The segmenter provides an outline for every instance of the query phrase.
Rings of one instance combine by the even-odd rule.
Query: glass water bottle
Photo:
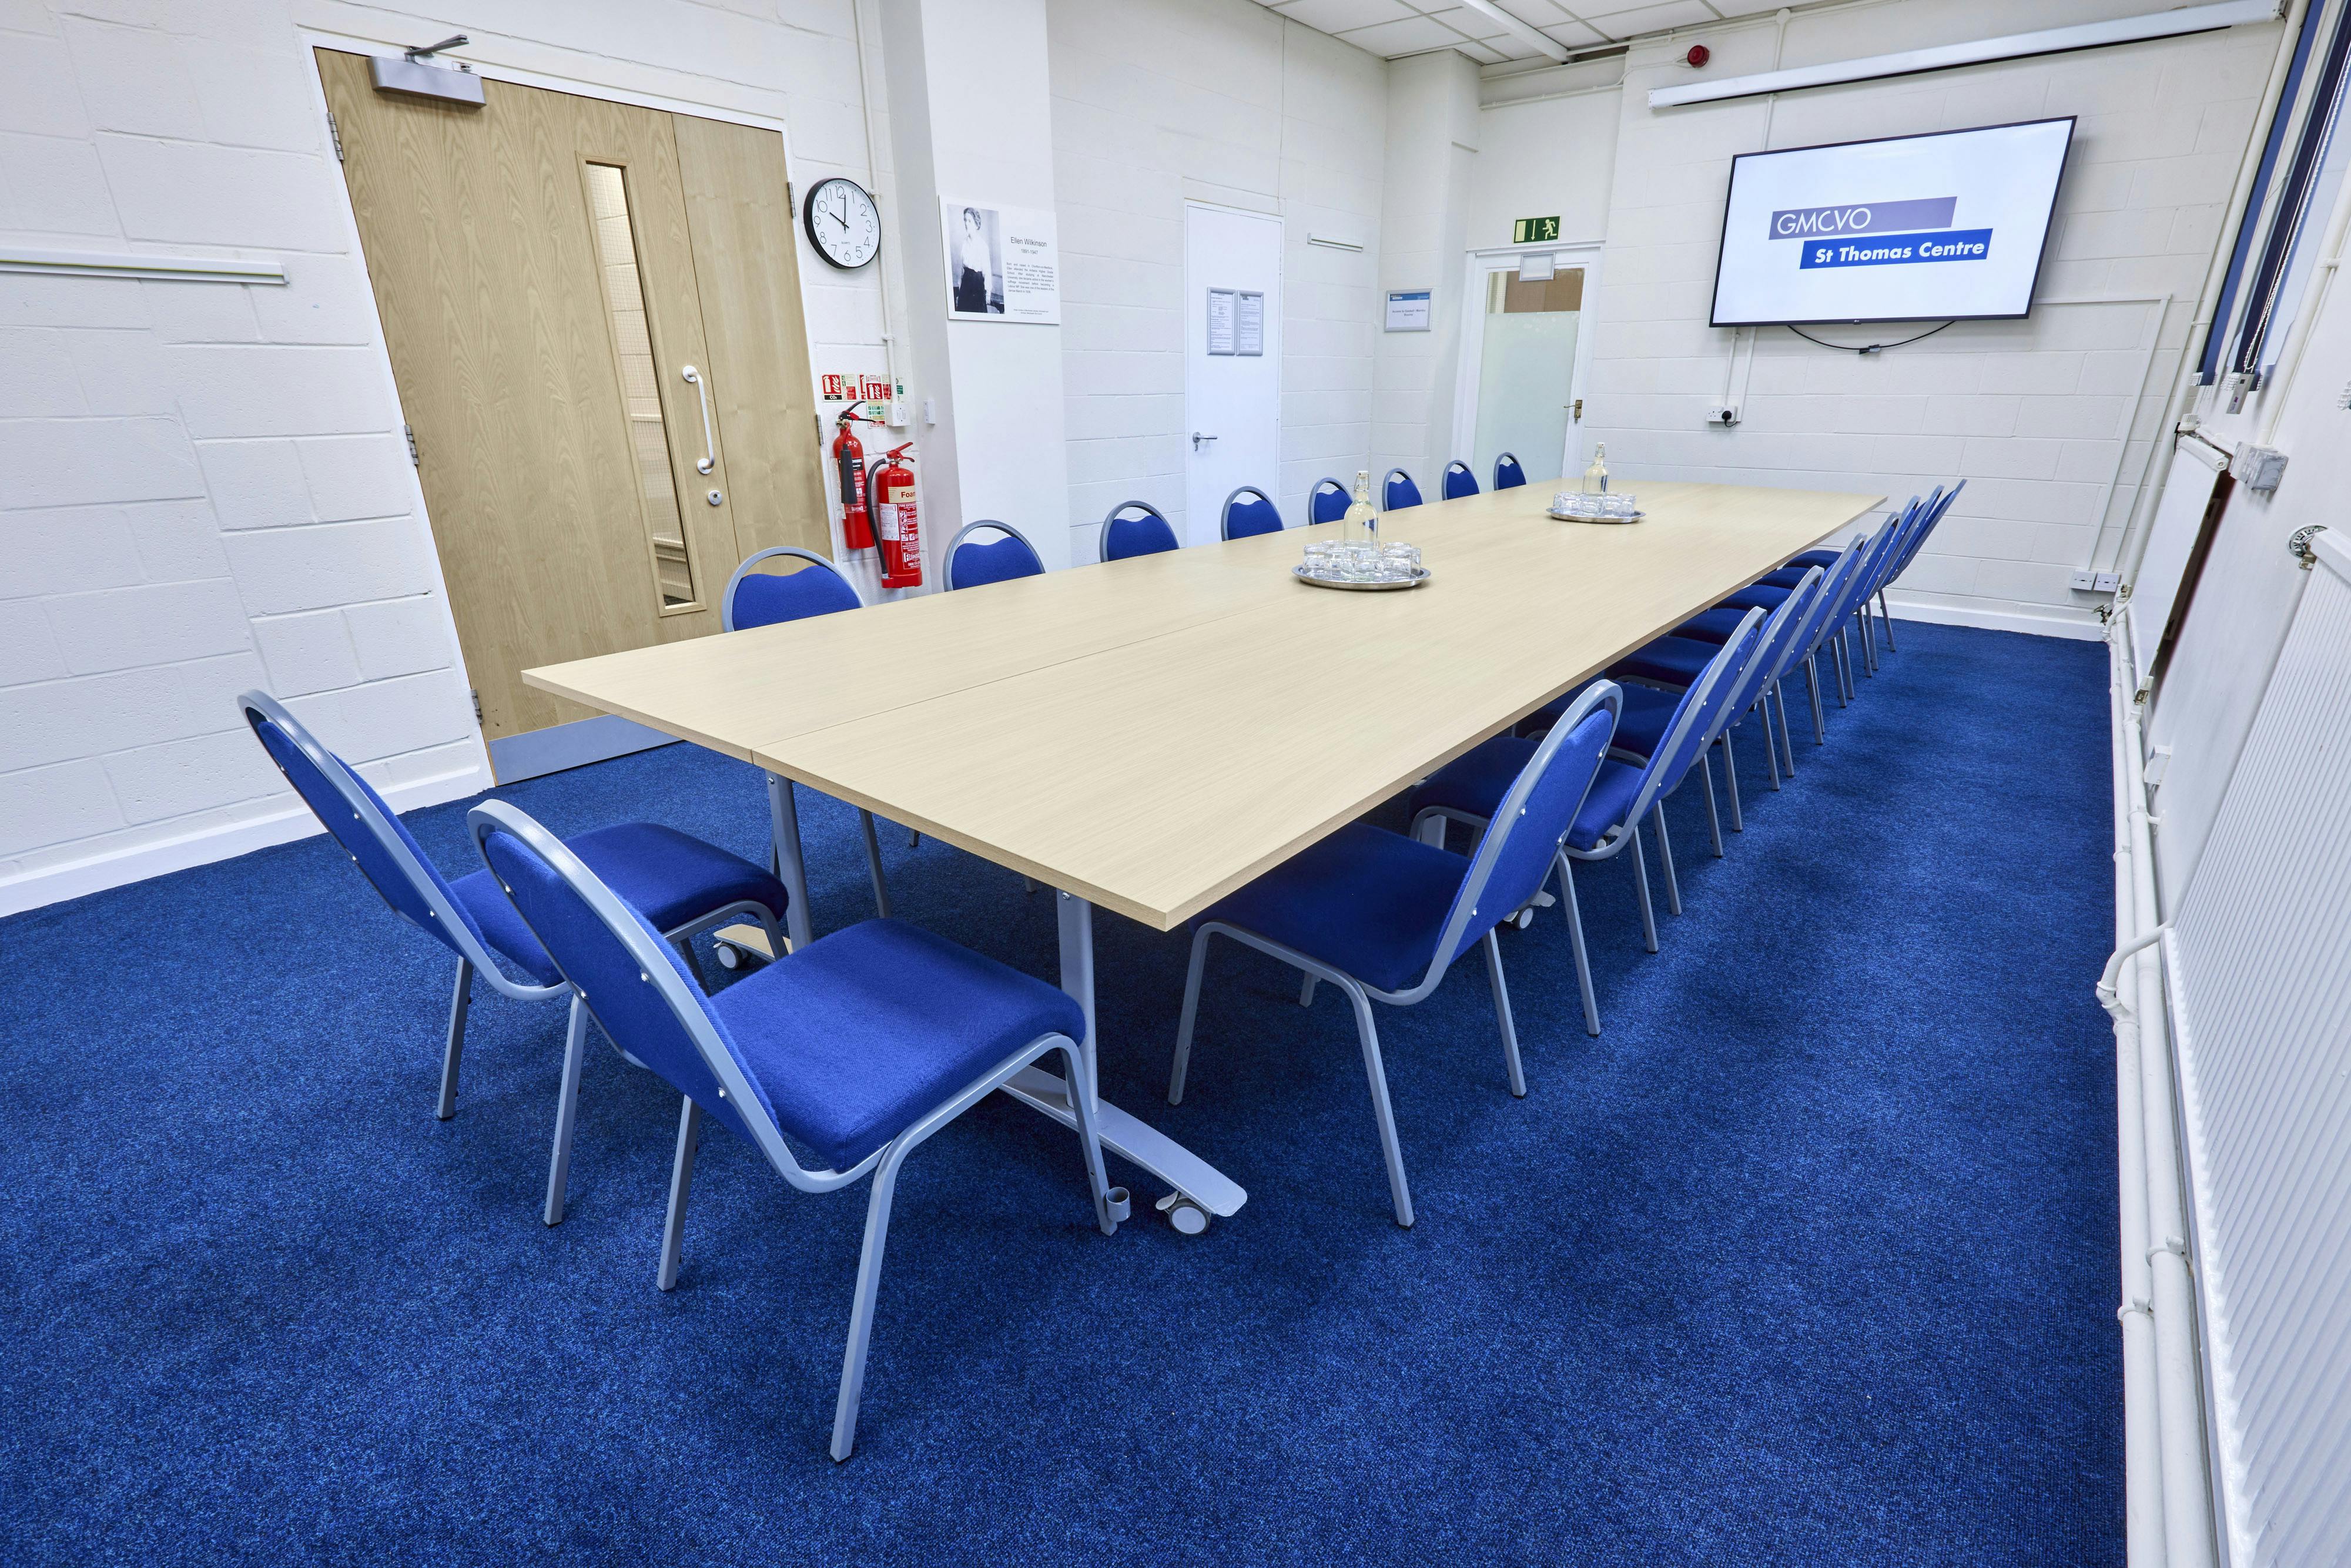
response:
[[[1582,492],[1586,495],[1595,496],[1606,494],[1608,488],[1608,471],[1604,463],[1604,444],[1596,444],[1594,459],[1585,472],[1582,483]]]
[[[1341,520],[1339,538],[1341,544],[1348,546],[1370,546],[1377,542],[1379,516],[1371,497],[1371,480],[1368,471],[1359,471],[1354,485],[1353,497]]]

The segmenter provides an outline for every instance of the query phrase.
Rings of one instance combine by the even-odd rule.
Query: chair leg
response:
[[[1025,894],[1033,895],[1038,890],[1038,883],[1032,879],[1024,874],[1021,878]]]
[[[1636,824],[1631,831],[1631,846],[1635,873],[1637,896],[1644,931],[1645,947],[1647,952],[1656,955],[1659,950],[1640,831]]]
[[[1719,738],[1725,760],[1725,785],[1732,831],[1743,832],[1743,818],[1732,743],[1729,732],[1727,727]]]
[[[467,1017],[469,1012],[474,969],[469,960],[460,958],[457,967],[445,1041],[444,1068],[436,1113],[437,1119],[446,1121],[453,1117]]]
[[[1181,1104],[1196,1015],[1197,1003],[1203,981],[1207,946],[1211,934],[1205,926],[1196,934],[1190,956],[1185,996],[1180,1017],[1178,1034],[1172,1062],[1167,1092],[1169,1104]]]
[[[1587,1035],[1597,1037],[1601,1030],[1595,996],[1573,879],[1572,863],[1563,852],[1555,857],[1562,891],[1561,901],[1570,933]]]
[[[912,850],[919,847],[921,841],[919,830],[908,829],[908,848]]]
[[[692,944],[691,937],[675,939],[672,945],[680,955],[697,987],[705,995],[710,994],[712,989],[709,979]]]
[[[1367,1078],[1380,1134],[1396,1221],[1401,1228],[1411,1228],[1415,1219],[1369,998],[1359,985],[1350,983],[1345,987],[1354,1009]]]
[[[1886,648],[1891,652],[1896,649],[1892,626],[1892,620],[1885,597],[1883,588],[1877,593],[1878,618],[1884,635]]]
[[[1490,988],[1503,1044],[1509,1086],[1513,1096],[1523,1098],[1527,1092],[1518,1042],[1502,969],[1499,951],[1494,929],[1489,929],[1482,940]]]
[[[675,1287],[682,1259],[683,1225],[696,1153],[702,1113],[698,1103],[690,1096],[682,1096],[682,1106],[657,1273],[657,1288],[667,1292]]]
[[[1816,654],[1807,654],[1803,667],[1812,716],[1815,729],[1815,745],[1825,745],[1825,730]]]
[[[1833,673],[1835,678],[1835,694],[1840,708],[1848,707],[1855,695],[1852,680],[1852,641],[1848,634],[1849,628],[1841,626],[1833,648]]]
[[[878,916],[887,919],[891,916],[891,909],[887,887],[879,851],[876,822],[872,811],[861,809],[859,813]]]
[[[1299,998],[1299,1005],[1302,1007],[1311,1007],[1319,981],[1319,977],[1308,972],[1303,978]]]
[[[1782,763],[1786,776],[1792,779],[1795,773],[1792,746],[1792,730],[1786,712],[1784,697],[1784,682],[1774,681],[1771,695],[1777,709],[1778,732],[1782,752]]]
[[[1771,787],[1775,792],[1782,789],[1777,749],[1773,736],[1771,714],[1771,696],[1768,689],[1759,697],[1757,710],[1761,718]]]
[[[569,1168],[587,1035],[588,1011],[583,999],[575,992],[571,999],[549,1181],[543,1216],[545,1225],[555,1226],[563,1219]]]
[[[1668,830],[1662,796],[1653,803],[1652,815],[1658,843],[1662,874],[1667,893],[1669,912],[1677,917],[1683,914],[1677,885],[1677,877],[1671,852]]]
[[[1714,858],[1724,858],[1722,832],[1711,765],[1711,747],[1702,751],[1699,758],[1708,811],[1711,848]]]
[[[830,1454],[835,1463],[844,1461],[852,1452],[863,1379],[896,1177],[911,1145],[904,1144],[903,1140],[887,1151],[872,1174],[868,1214],[856,1282]]]

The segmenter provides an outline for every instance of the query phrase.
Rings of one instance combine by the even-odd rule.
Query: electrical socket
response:
[[[2077,591],[2112,594],[2118,591],[2119,575],[2113,572],[2098,572],[2087,569],[2072,571],[2069,587]]]
[[[1707,423],[1727,428],[1738,423],[1740,420],[1740,412],[1737,405],[1726,405],[1709,406],[1707,414]]]
[[[2101,572],[2095,575],[2095,591],[2110,594],[2117,592],[2120,585],[2119,574],[2113,572]]]

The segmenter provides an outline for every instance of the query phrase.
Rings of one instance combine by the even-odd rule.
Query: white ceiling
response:
[[[1450,47],[1485,64],[1545,57],[1535,48],[1479,11],[1452,0],[1259,0],[1278,14],[1344,40],[1375,55],[1389,58]],[[1500,9],[1571,50],[1599,47],[1643,35],[1778,10],[1783,0],[1494,0]]]

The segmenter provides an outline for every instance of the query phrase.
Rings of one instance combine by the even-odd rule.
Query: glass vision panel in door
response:
[[[611,321],[643,522],[648,538],[655,581],[664,612],[695,608],[694,569],[671,465],[656,363],[650,338],[623,170],[611,165],[590,163],[586,171],[603,294]]]
[[[1549,281],[1521,281],[1514,269],[1489,273],[1479,370],[1475,440],[1471,460],[1481,487],[1489,484],[1495,457],[1505,450],[1516,455],[1532,485],[1558,478],[1565,447],[1583,280],[1582,268],[1562,268]]]

